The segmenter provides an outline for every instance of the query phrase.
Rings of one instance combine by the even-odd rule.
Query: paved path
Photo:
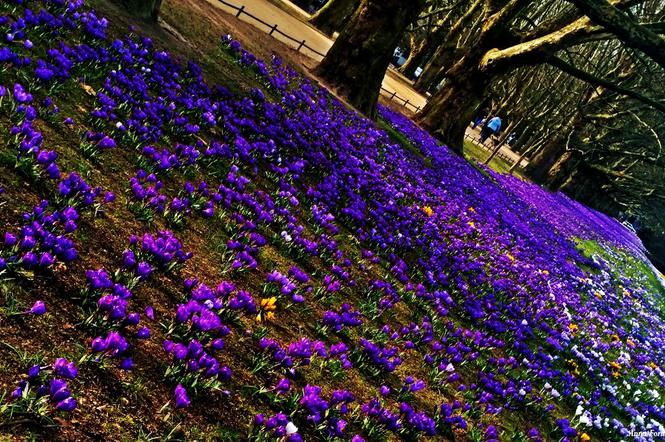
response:
[[[245,6],[245,11],[268,23],[277,25],[279,30],[301,41],[305,40],[307,45],[321,53],[327,53],[333,43],[331,39],[310,25],[306,21],[309,15],[293,4],[285,0],[279,0],[287,7],[293,10],[289,13],[267,0],[224,0],[238,7]],[[426,98],[413,89],[409,81],[395,72],[389,70],[384,78],[383,87],[391,92],[395,91],[402,100],[395,100],[402,105],[406,99],[415,107],[408,106],[410,110],[414,112],[416,106],[422,108],[426,103]],[[240,19],[262,30],[268,32],[268,28],[245,14],[241,14]],[[238,11],[216,0],[207,0],[212,4],[229,13],[235,15]],[[274,37],[292,47],[298,44],[287,38],[275,31]],[[316,60],[321,60],[321,56],[303,47],[302,53]],[[383,95],[391,95],[389,92],[383,91]]]

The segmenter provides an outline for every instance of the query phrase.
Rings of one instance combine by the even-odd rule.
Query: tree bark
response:
[[[362,0],[360,5],[315,72],[322,80],[335,90],[360,112],[371,118],[376,116],[377,103],[383,78],[390,63],[393,53],[409,24],[414,21],[425,4],[425,0]]]
[[[408,78],[413,78],[415,75],[415,71],[426,62],[427,58],[431,56],[432,46],[426,42],[425,42],[412,50],[407,61],[399,68],[400,72]]]
[[[447,73],[447,82],[443,89],[432,97],[422,111],[417,116],[415,121],[456,153],[461,154],[463,150],[464,138],[467,127],[478,107],[482,103],[487,90],[492,80],[492,76],[482,72],[474,62],[464,58]]]
[[[520,168],[523,161],[528,156],[531,151],[528,147],[520,156],[517,161],[513,163],[508,172],[511,176],[515,171]]]
[[[422,43],[412,50],[409,57],[404,65],[399,69],[403,74],[409,78],[413,78],[418,67],[425,67],[425,66],[433,56],[438,47],[443,43],[449,30],[440,25],[432,34],[427,36]]]
[[[414,84],[414,88],[421,92],[427,92],[431,90],[441,82],[445,76],[445,67],[451,65],[454,61],[454,56],[457,51],[455,46],[452,44],[447,42],[442,44],[429,61],[423,68],[423,71]]]
[[[554,191],[558,190],[568,182],[568,178],[574,174],[574,170],[573,163],[574,153],[570,151],[566,151],[558,158],[556,160],[548,172],[544,184],[550,189]]]
[[[330,0],[310,19],[310,23],[327,35],[331,36],[336,32],[341,31],[358,6],[360,0]]]
[[[517,139],[511,149],[516,152],[524,154],[528,151],[533,151],[529,148],[534,145],[528,145],[527,143],[533,142],[536,138],[534,133],[532,131],[532,125],[528,125],[522,129],[521,134]]]
[[[423,67],[423,71],[415,83],[414,88],[419,91],[423,92],[428,90],[437,85],[441,82],[445,73],[446,67],[452,66],[457,50],[457,42],[460,36],[465,30],[466,27],[474,17],[482,3],[482,0],[476,0],[465,13],[446,33],[442,43],[434,53],[427,64]]]
[[[530,159],[529,164],[525,170],[526,175],[533,181],[537,183],[544,184],[547,179],[548,173],[553,166],[557,161],[565,152],[566,140],[574,124],[572,120],[569,124],[559,130],[555,136],[551,137],[547,143],[542,147],[534,157]]]
[[[592,167],[588,165],[582,160],[575,161],[575,166],[568,165],[569,170],[563,183],[557,186],[556,190],[560,190],[570,197],[587,205],[597,208],[608,193],[604,187],[608,182],[607,176],[600,173]],[[569,164],[575,160],[571,158],[568,162]]]
[[[158,18],[159,11],[161,6],[162,0],[121,0],[121,2],[128,12],[134,16],[139,18],[156,22]]]

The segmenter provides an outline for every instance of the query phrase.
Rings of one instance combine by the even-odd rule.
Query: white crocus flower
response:
[[[580,416],[579,422],[584,425],[587,426],[591,426],[592,424],[591,420],[591,416],[589,412],[586,412]]]
[[[293,422],[288,422],[286,426],[285,425],[286,434],[289,435],[293,434],[298,432],[298,429]]]

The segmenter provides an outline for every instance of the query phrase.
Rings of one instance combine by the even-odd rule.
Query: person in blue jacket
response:
[[[495,116],[488,121],[483,127],[480,135],[481,139],[481,143],[485,143],[488,138],[493,135],[498,135],[501,129],[502,121],[499,116]]]

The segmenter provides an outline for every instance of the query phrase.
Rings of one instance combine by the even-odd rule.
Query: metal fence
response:
[[[266,27],[268,35],[283,42],[283,40],[277,38],[278,34],[286,39],[286,43],[290,43],[290,46],[298,52],[315,59],[318,57],[320,61],[327,55],[308,45],[305,39],[301,40],[291,36],[279,29],[277,24],[271,24],[245,10],[245,5],[237,6],[224,0],[217,0],[222,4],[236,11],[235,17],[239,19],[242,15],[246,15],[258,23]],[[390,101],[394,101],[399,105],[408,109],[410,108],[417,113],[421,110],[421,107],[411,103],[409,99],[405,99],[399,96],[396,91],[391,91],[381,86],[381,94]]]

